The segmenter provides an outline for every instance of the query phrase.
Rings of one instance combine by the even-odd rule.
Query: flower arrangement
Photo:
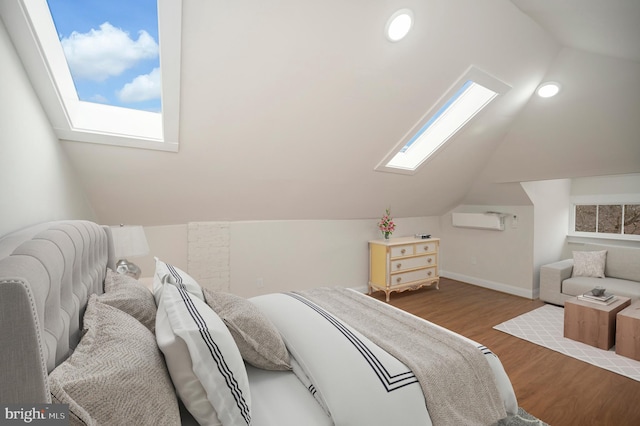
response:
[[[390,210],[391,209],[387,208],[383,216],[378,223],[378,227],[382,233],[385,239],[389,239],[391,235],[395,229],[395,224],[391,216]]]

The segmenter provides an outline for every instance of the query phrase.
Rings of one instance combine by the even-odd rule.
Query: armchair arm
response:
[[[568,297],[562,294],[562,281],[571,277],[573,266],[573,259],[566,259],[561,261],[541,266],[540,273],[540,299],[547,302],[563,306],[565,301]]]

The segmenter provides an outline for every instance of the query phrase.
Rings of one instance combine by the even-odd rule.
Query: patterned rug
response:
[[[564,310],[561,306],[546,305],[498,325],[492,328],[550,349],[630,378],[640,382],[640,362],[615,354],[615,347],[606,351],[563,337]]]

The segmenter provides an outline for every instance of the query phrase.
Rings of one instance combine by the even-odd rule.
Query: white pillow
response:
[[[196,420],[202,425],[216,425],[233,426],[250,424],[250,408],[251,404],[247,373],[240,353],[229,331],[223,322],[205,302],[193,296],[183,288],[165,283],[161,293],[156,320],[156,337],[158,345],[164,354],[168,369],[177,392],[185,406]]]
[[[591,277],[602,278],[606,275],[604,274],[607,250],[602,251],[573,251],[573,258],[574,262],[572,274],[573,277],[577,277],[581,276],[586,277]]]
[[[178,286],[181,286],[193,295],[204,301],[204,298],[201,287],[195,279],[182,270],[155,257],[156,265],[153,284],[153,292],[156,297],[156,303],[158,303],[159,298],[162,288],[163,282],[168,282]]]

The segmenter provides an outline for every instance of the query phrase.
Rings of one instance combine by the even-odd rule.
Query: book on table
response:
[[[595,300],[602,301],[602,302],[607,301],[616,296],[610,293],[606,293],[599,295],[598,296],[594,295],[592,291],[588,291],[590,292],[587,292],[582,295],[583,297]]]
[[[581,295],[577,296],[579,300],[601,304],[608,305],[616,301],[617,297],[610,293],[606,293],[600,296],[596,296],[591,293],[592,292],[588,292]]]

